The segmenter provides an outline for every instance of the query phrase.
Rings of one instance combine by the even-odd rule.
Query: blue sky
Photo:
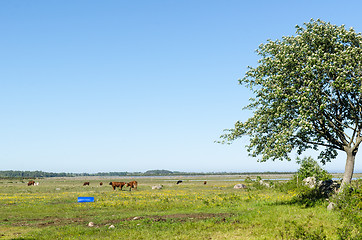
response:
[[[353,27],[358,32],[362,31],[361,3],[357,1],[245,1],[94,1],[48,1],[0,1],[0,125],[0,153],[1,170],[37,170],[59,172],[145,171],[152,169],[166,169],[176,171],[229,172],[270,171],[295,171],[299,167],[293,162],[273,162],[259,163],[248,155],[244,148],[247,139],[240,140],[231,145],[223,145],[214,143],[226,128],[232,128],[235,121],[247,119],[251,114],[242,110],[251,96],[249,91],[238,84],[237,80],[242,77],[248,65],[255,66],[258,58],[254,51],[261,43],[295,33],[295,25],[301,25],[313,18]],[[339,158],[324,167],[330,171],[344,171],[345,155],[341,152]],[[358,153],[355,170],[362,172],[362,162]]]

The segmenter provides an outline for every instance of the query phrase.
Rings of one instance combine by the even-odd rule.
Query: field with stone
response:
[[[294,191],[281,191],[276,188],[263,186],[257,183],[256,176],[181,176],[177,177],[132,177],[122,178],[118,177],[60,178],[35,179],[39,186],[27,186],[27,180],[11,179],[0,179],[0,239],[292,239],[299,231],[316,234],[323,233],[329,239],[338,239],[335,229],[340,227],[338,215],[335,211],[327,211],[328,202],[306,207],[293,203],[293,199],[298,194]],[[131,191],[127,188],[113,190],[109,183],[111,181],[127,181],[138,180],[138,188]],[[266,183],[280,184],[291,176],[285,175],[260,175]],[[94,202],[78,203],[78,197],[94,197]],[[245,184],[247,189],[234,189],[235,184]],[[152,189],[152,186],[162,185],[162,189]],[[90,186],[83,186],[84,181],[90,181]],[[183,180],[181,184],[175,184],[179,180]],[[246,177],[251,178],[245,182]]]

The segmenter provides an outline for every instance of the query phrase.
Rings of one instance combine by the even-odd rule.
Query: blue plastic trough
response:
[[[78,197],[78,202],[94,202],[94,197]]]

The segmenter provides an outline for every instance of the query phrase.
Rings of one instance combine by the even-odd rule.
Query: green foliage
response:
[[[340,219],[343,227],[338,228],[338,234],[341,239],[362,239],[362,212],[361,214],[362,208],[362,179],[356,181],[353,186],[346,186],[344,190],[339,194],[335,196],[334,200],[337,204],[337,209],[340,214]]]
[[[258,67],[250,67],[239,83],[251,89],[256,97],[250,99],[250,104],[245,108],[253,111],[254,115],[245,122],[236,121],[234,129],[229,129],[227,133],[221,136],[223,143],[229,143],[243,136],[247,136],[251,139],[247,148],[251,156],[259,157],[258,161],[275,160],[291,160],[289,155],[294,149],[300,154],[308,149],[318,150],[319,146],[323,148],[318,157],[322,163],[329,161],[337,156],[337,150],[344,151],[353,156],[357,153],[358,147],[362,140],[360,137],[362,113],[361,109],[362,101],[361,95],[362,89],[362,36],[351,28],[347,30],[344,25],[338,26],[319,20],[312,20],[303,26],[296,26],[296,35],[283,37],[277,41],[268,40],[266,44],[261,44],[256,52],[261,56]],[[346,182],[352,175],[353,167],[349,167]]]
[[[300,168],[290,181],[286,182],[287,183],[278,184],[277,188],[284,192],[288,192],[292,191],[297,193],[290,202],[295,203],[301,205],[305,207],[311,207],[318,203],[322,203],[327,196],[328,198],[328,194],[322,193],[319,187],[310,188],[304,184],[303,179],[310,177],[315,177],[317,184],[319,181],[323,181],[331,179],[333,177],[328,172],[320,167],[317,161],[310,157],[304,157],[303,159],[297,158],[297,163],[300,164]]]
[[[247,183],[251,183],[254,181],[248,176],[243,180]]]
[[[315,177],[317,181],[322,181],[327,180],[332,178],[332,175],[331,175],[325,170],[320,167],[317,161],[316,161],[311,157],[305,157],[301,160],[298,156],[297,161],[297,162],[300,166],[300,167],[295,176],[296,178],[297,176],[300,181],[308,177]]]
[[[321,193],[318,188],[310,188],[306,186],[302,185],[301,184],[297,190],[298,191],[297,195],[292,198],[291,203],[294,203],[300,205],[304,207],[312,207],[316,205],[317,204],[323,204],[321,203],[325,202],[325,198],[326,196]]]
[[[293,192],[297,190],[295,189],[298,189],[297,183],[297,179],[292,178],[291,180],[284,182],[277,182],[274,184],[275,188],[276,189],[281,192],[287,193],[289,192]]]
[[[296,180],[298,179],[296,178],[292,178],[291,180],[283,183],[279,183],[275,185],[275,189],[285,193],[289,193],[291,192],[295,193],[291,200],[287,203],[292,204],[294,204],[302,206],[306,208],[313,207],[317,204],[321,204],[325,201],[326,196],[320,192],[318,188],[311,188],[305,185],[301,182]]]

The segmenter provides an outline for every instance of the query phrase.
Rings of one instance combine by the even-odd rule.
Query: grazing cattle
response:
[[[129,191],[131,191],[131,188],[133,188],[137,189],[137,185],[138,185],[137,181],[130,181],[132,182],[128,182],[126,186],[126,187],[130,187]]]
[[[84,182],[83,185],[84,186],[88,185],[89,187],[90,183],[91,182]]]
[[[28,182],[28,186],[34,185],[35,183],[36,182],[32,180]]]
[[[103,184],[103,182],[100,182],[100,186],[104,185]]]
[[[176,184],[179,184],[183,182],[182,180],[178,180]]]
[[[110,182],[109,185],[112,185],[114,191],[115,189],[116,191],[116,187],[119,187],[122,191],[123,186],[127,184],[124,182]]]
[[[208,184],[207,183],[207,181],[204,181],[204,185]]]

